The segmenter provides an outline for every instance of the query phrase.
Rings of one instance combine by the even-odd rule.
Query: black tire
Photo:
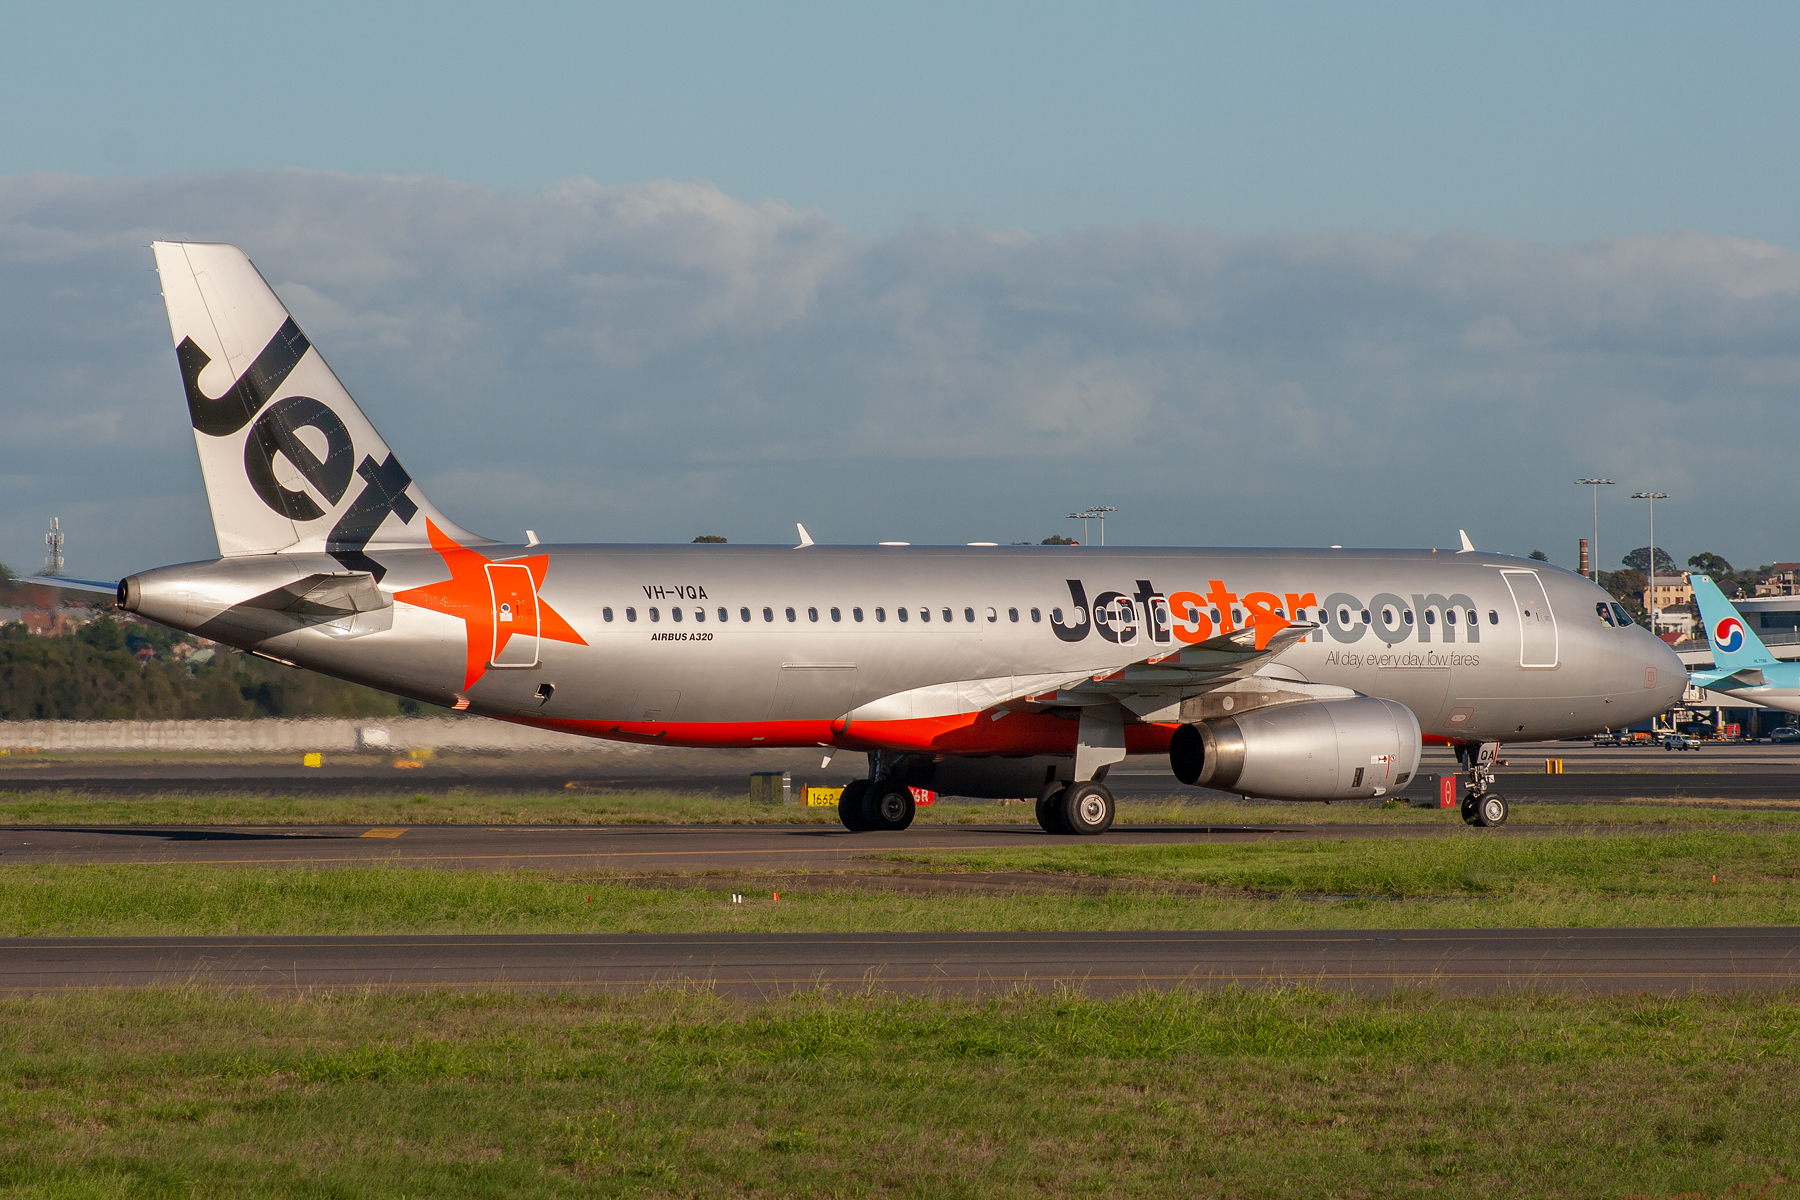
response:
[[[862,814],[865,829],[876,831],[902,832],[912,824],[916,811],[915,801],[910,788],[886,781],[879,781],[868,788],[863,797]]]
[[[1473,826],[1477,824],[1477,807],[1478,797],[1472,796],[1466,796],[1462,801],[1460,806],[1461,816],[1465,823]]]
[[[1063,792],[1070,786],[1059,782],[1054,782],[1047,785],[1041,793],[1036,806],[1036,817],[1039,825],[1047,834],[1062,834],[1070,832],[1063,821],[1061,801]]]
[[[863,806],[865,794],[870,786],[870,780],[856,780],[846,785],[841,795],[838,808],[840,820],[846,829],[853,832],[866,831],[868,827],[863,823]]]
[[[1116,806],[1112,794],[1103,784],[1096,782],[1074,783],[1063,791],[1058,804],[1065,829],[1070,833],[1085,836],[1095,836],[1106,833],[1113,823]]]
[[[1474,824],[1483,828],[1496,827],[1505,823],[1509,814],[1509,807],[1505,798],[1497,792],[1487,792],[1476,801],[1476,817]]]

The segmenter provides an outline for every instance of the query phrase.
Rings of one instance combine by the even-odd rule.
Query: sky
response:
[[[215,553],[147,243],[158,236],[242,244],[438,506],[480,533],[566,540],[787,540],[799,520],[821,541],[1014,541],[1079,531],[1065,512],[1111,503],[1110,543],[1450,546],[1464,527],[1480,546],[1572,562],[1592,509],[1576,478],[1602,474],[1602,563],[1647,540],[1642,490],[1659,490],[1657,537],[1681,558],[1705,548],[1743,565],[1800,557],[1789,523],[1800,365],[1800,193],[1793,5],[1622,5],[1008,5],[308,6],[304,14],[221,5],[43,7],[10,16],[0,70],[0,560],[34,570],[49,516],[63,519],[72,573],[102,576]]]

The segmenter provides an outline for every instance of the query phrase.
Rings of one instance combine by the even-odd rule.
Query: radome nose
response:
[[[1652,643],[1644,656],[1645,666],[1656,670],[1657,685],[1653,692],[1662,700],[1665,709],[1679,702],[1687,686],[1688,676],[1686,667],[1675,652],[1667,643],[1652,635]]]

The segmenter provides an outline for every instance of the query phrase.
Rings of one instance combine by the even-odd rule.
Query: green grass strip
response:
[[[1417,990],[1376,1001],[1299,991],[1141,994],[1110,1000],[1025,992],[991,1001],[812,994],[742,1005],[702,994],[583,998],[521,995],[312,996],[282,1001],[193,990],[0,1001],[0,1190],[20,1197],[757,1196],[1033,1197],[1090,1194],[1129,1196],[1355,1197],[1426,1193],[1435,1197],[1796,1196],[1800,1130],[1792,1083],[1800,1058],[1800,996],[1447,1000]]]
[[[1445,839],[1364,838],[1311,841],[1133,846],[1065,842],[1036,849],[965,852],[903,852],[879,857],[924,864],[932,872],[1019,872],[996,890],[928,890],[908,878],[842,880],[831,873],[773,876],[744,873],[658,885],[618,875],[443,871],[379,866],[332,869],[148,865],[15,867],[0,875],[0,935],[634,932],[1550,927],[1775,925],[1800,923],[1800,834],[1695,832],[1643,835],[1496,838],[1472,832]],[[731,890],[746,891],[749,903],[729,904]]]

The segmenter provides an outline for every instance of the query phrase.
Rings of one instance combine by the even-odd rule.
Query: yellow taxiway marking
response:
[[[407,831],[402,828],[371,828],[358,836],[365,838],[398,838]]]

